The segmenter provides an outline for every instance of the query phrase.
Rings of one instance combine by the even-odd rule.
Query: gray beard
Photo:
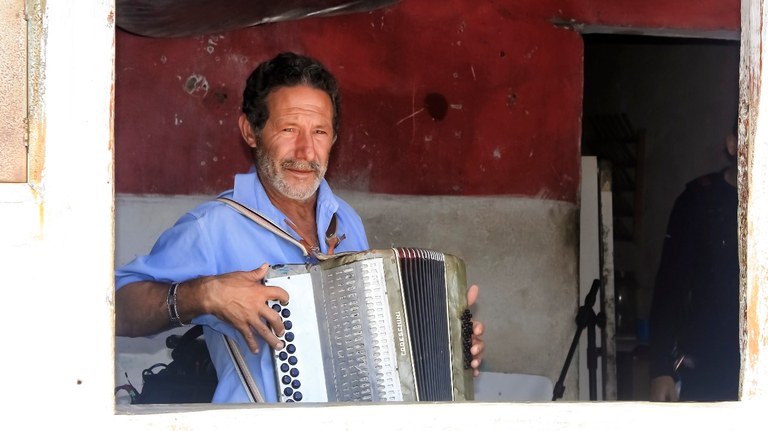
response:
[[[256,146],[255,151],[256,163],[257,171],[261,180],[266,182],[281,194],[291,199],[301,201],[305,201],[311,198],[317,191],[321,183],[328,166],[322,166],[317,162],[303,162],[291,159],[278,164],[272,157],[263,150],[261,146]],[[311,184],[307,186],[292,186],[286,182],[283,173],[283,168],[299,168],[303,169],[310,168],[315,174],[315,181]]]

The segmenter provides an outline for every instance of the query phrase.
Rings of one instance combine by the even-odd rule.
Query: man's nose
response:
[[[295,143],[296,158],[307,160],[312,160],[314,157],[314,145],[313,134],[306,132],[299,133]]]

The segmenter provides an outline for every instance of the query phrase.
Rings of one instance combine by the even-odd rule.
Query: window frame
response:
[[[765,332],[768,328],[765,278],[768,256],[760,242],[768,244],[768,233],[759,229],[768,200],[768,175],[757,177],[768,164],[768,155],[762,155],[764,129],[768,132],[768,113],[762,121],[750,106],[759,106],[761,89],[746,80],[760,78],[759,63],[763,50],[760,31],[764,0],[743,3],[742,12],[748,32],[742,43],[747,45],[742,67],[742,118],[749,118],[750,130],[741,133],[740,165],[740,221],[743,303],[746,328],[742,345],[744,360],[742,402],[665,404],[643,402],[445,403],[299,406],[245,405],[115,406],[114,394],[114,200],[113,175],[114,41],[114,0],[94,0],[86,2],[47,2],[43,0],[27,0],[38,40],[29,52],[37,52],[40,69],[30,68],[31,105],[30,142],[37,142],[40,170],[32,175],[21,193],[0,189],[0,212],[22,208],[25,213],[10,222],[30,227],[21,245],[0,244],[0,252],[10,249],[13,266],[3,278],[9,285],[26,287],[9,292],[11,304],[20,304],[4,316],[8,323],[25,323],[24,331],[10,331],[9,343],[26,346],[28,370],[51,370],[40,381],[23,373],[7,377],[22,402],[7,415],[10,424],[16,414],[23,414],[25,423],[70,421],[119,429],[221,429],[249,424],[268,426],[283,424],[310,429],[340,429],[382,427],[393,429],[449,430],[511,428],[538,430],[561,428],[594,430],[601,426],[615,426],[619,420],[626,429],[670,428],[675,425],[721,429],[748,428],[761,412],[768,385]],[[45,335],[31,344],[36,333]],[[82,243],[73,252],[73,241]],[[74,69],[71,64],[89,64]],[[55,391],[54,398],[43,389]],[[80,90],[76,98],[71,88]]]

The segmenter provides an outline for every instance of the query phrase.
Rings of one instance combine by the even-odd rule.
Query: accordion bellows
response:
[[[400,401],[459,401],[472,399],[474,394],[472,372],[470,366],[471,318],[466,301],[466,270],[462,260],[454,256],[426,249],[410,248],[395,248],[343,254],[314,265],[280,265],[272,267],[264,283],[285,288],[291,297],[288,305],[271,304],[279,312],[286,327],[283,350],[274,352],[278,397],[281,402]]]

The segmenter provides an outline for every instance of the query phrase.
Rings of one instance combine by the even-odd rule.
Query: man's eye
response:
[[[315,133],[318,134],[326,134],[328,133],[324,130],[315,130]]]
[[[291,127],[287,127],[283,129],[283,131],[288,132],[293,132],[295,129]]]

